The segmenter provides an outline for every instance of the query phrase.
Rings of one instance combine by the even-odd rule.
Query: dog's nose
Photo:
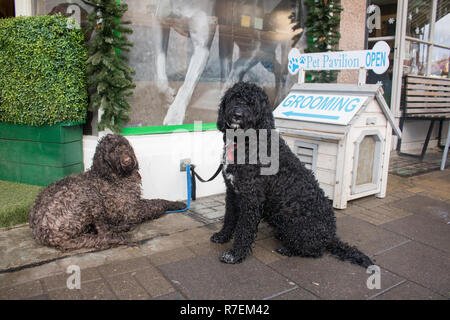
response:
[[[126,166],[131,164],[132,160],[130,156],[129,158],[128,156],[124,158],[122,162],[124,166],[125,164]]]
[[[232,116],[234,120],[241,120],[243,115],[242,112],[234,112],[233,116]]]

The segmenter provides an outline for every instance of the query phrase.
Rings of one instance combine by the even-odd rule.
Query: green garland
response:
[[[122,132],[122,122],[129,121],[130,105],[127,100],[128,96],[132,95],[132,91],[135,87],[132,77],[135,73],[127,64],[128,59],[121,54],[122,50],[128,52],[132,44],[125,35],[132,33],[131,29],[124,26],[131,23],[128,21],[121,21],[121,19],[129,7],[125,4],[119,4],[117,0],[83,0],[84,3],[93,7],[93,11],[89,15],[88,20],[88,29],[94,31],[94,37],[88,45],[88,51],[89,57],[87,61],[87,69],[89,93],[89,109],[93,111],[101,109],[103,113],[97,129],[102,130],[108,128],[117,133]]]
[[[308,0],[307,4],[308,8],[307,20],[305,24],[306,28],[306,34],[309,39],[307,48],[305,52],[310,53],[331,51],[336,49],[339,43],[340,35],[339,31],[340,19],[340,14],[343,9],[342,8],[339,0]],[[307,72],[307,76],[308,82],[328,83],[336,81],[338,72],[337,70],[325,70],[323,71],[311,71]]]

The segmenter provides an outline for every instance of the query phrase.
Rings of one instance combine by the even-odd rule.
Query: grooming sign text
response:
[[[273,113],[276,118],[280,118],[300,120],[315,122],[332,123],[342,125],[347,125],[348,123],[359,110],[369,97],[365,96],[331,95],[310,93],[297,93],[294,91],[289,94],[279,105]]]
[[[384,41],[379,41],[374,46],[372,50],[345,51],[339,52],[326,52],[306,54],[301,54],[297,48],[293,48],[289,53],[289,60],[288,69],[291,74],[296,74],[299,69],[308,70],[331,70],[354,69],[358,69],[363,68],[372,70],[377,74],[382,74],[389,68],[389,60],[390,46]]]

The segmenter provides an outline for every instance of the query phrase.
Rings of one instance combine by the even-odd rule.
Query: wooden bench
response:
[[[424,145],[420,155],[409,154],[400,152],[401,144],[401,140],[398,141],[397,150],[401,155],[413,156],[422,159],[425,155],[435,122],[439,121],[440,125],[438,139],[438,146],[441,147],[442,124],[444,120],[450,119],[450,79],[412,75],[407,75],[403,77],[403,84],[401,106],[400,129],[403,130],[405,120],[430,120],[430,123]]]

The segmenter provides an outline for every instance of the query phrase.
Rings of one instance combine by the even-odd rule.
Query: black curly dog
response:
[[[251,248],[256,236],[259,222],[264,219],[275,228],[276,236],[282,243],[282,247],[275,250],[280,254],[288,256],[319,257],[328,252],[342,260],[346,260],[365,267],[373,264],[371,259],[354,247],[340,241],[336,235],[336,221],[331,203],[320,187],[312,172],[304,166],[289,148],[281,137],[276,138],[279,143],[279,168],[277,173],[272,175],[261,175],[262,166],[260,157],[257,164],[246,163],[242,164],[230,163],[230,157],[236,159],[236,141],[227,141],[227,129],[256,130],[260,139],[260,129],[266,129],[267,137],[265,143],[270,145],[271,129],[275,129],[273,117],[265,91],[254,84],[239,82],[225,92],[221,100],[217,123],[218,129],[224,133],[224,161],[223,174],[226,185],[226,211],[222,230],[211,237],[211,242],[222,243],[230,241],[234,234],[234,243],[231,249],[223,253],[220,260],[226,263],[240,263],[251,253]],[[249,142],[245,141],[246,161],[249,157]],[[267,150],[272,150],[268,145]]]
[[[184,202],[176,202],[160,199],[147,200],[141,198],[141,178],[138,172],[139,167],[137,159],[133,150],[127,139],[121,136],[108,134],[99,141],[94,155],[92,167],[88,171],[64,178],[48,186],[41,191],[29,213],[30,223],[35,240],[42,244],[56,247],[63,250],[94,247],[101,248],[130,243],[129,235],[125,233],[138,224],[144,221],[158,218],[168,210],[177,210],[185,207]]]

